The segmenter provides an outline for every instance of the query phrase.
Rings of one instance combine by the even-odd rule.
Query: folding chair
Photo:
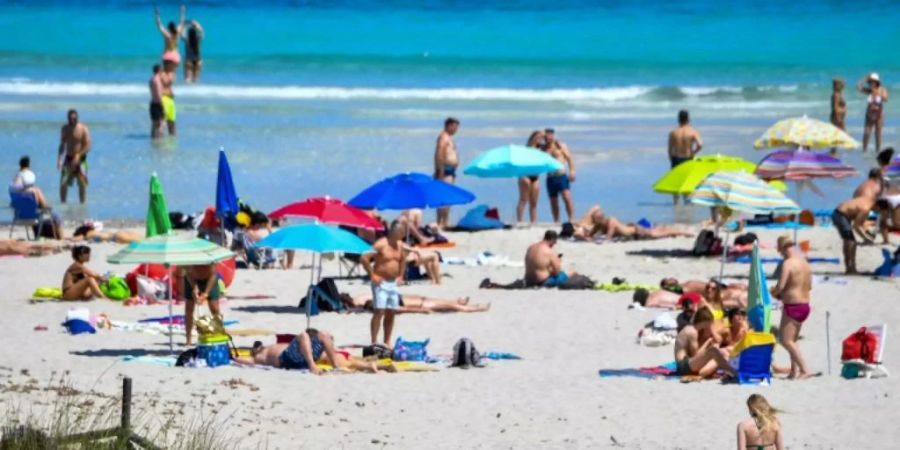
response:
[[[338,257],[339,265],[339,278],[360,278],[364,277],[361,262],[361,254],[348,253],[344,253]],[[346,271],[346,276],[342,273]]]
[[[58,239],[61,237],[56,235],[56,229],[54,225],[52,216],[49,215],[49,210],[44,210],[39,207],[33,193],[27,192],[17,192],[11,191],[9,192],[13,214],[13,218],[10,227],[9,237],[11,238],[16,225],[23,225],[26,229],[26,239],[32,239],[31,226],[37,222],[39,232],[43,227],[44,223],[49,222],[53,231],[54,238]],[[38,235],[34,235],[33,239],[37,241]]]
[[[731,358],[740,357],[737,368],[739,384],[771,384],[771,371],[772,357],[776,341],[774,335],[770,333],[756,332],[751,331],[746,334],[740,343],[736,345],[731,354]]]

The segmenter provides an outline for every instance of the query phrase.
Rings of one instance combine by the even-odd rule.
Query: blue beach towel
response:
[[[840,258],[814,257],[809,257],[807,259],[809,263],[838,264],[840,264]],[[760,262],[764,264],[774,264],[781,263],[784,259],[777,257],[772,257],[768,258],[760,258]],[[735,263],[750,264],[751,262],[751,255],[743,255],[734,259]]]

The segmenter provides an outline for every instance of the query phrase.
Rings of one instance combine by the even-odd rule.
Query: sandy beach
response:
[[[598,369],[653,366],[672,361],[672,346],[649,348],[634,342],[640,327],[664,311],[627,309],[632,293],[545,290],[491,291],[476,289],[482,277],[504,282],[522,276],[518,268],[443,266],[446,277],[442,286],[415,283],[402,291],[437,297],[471,296],[473,302],[491,302],[490,312],[466,314],[399,315],[395,335],[414,340],[430,338],[429,353],[448,355],[458,337],[470,337],[481,351],[515,352],[521,361],[491,361],[484,369],[445,369],[427,373],[314,375],[278,370],[232,367],[185,369],[121,360],[124,355],[166,354],[166,336],[112,330],[70,337],[60,325],[70,307],[85,307],[124,322],[165,314],[165,306],[125,306],[102,299],[85,303],[27,303],[31,293],[38,286],[57,286],[71,258],[64,253],[43,258],[0,258],[6,308],[0,320],[7,349],[0,356],[0,404],[45,412],[57,394],[47,390],[61,379],[86,395],[119,395],[123,375],[135,379],[135,412],[147,422],[160,421],[173,414],[224,423],[222,430],[240,448],[623,448],[643,449],[734,448],[736,423],[748,416],[744,402],[750,393],[760,392],[785,413],[781,416],[787,448],[840,449],[890,449],[900,437],[896,427],[898,378],[847,381],[839,377],[840,340],[860,326],[886,322],[891,330],[900,318],[898,281],[842,276],[842,265],[813,264],[815,274],[832,277],[813,286],[812,315],[803,327],[801,345],[812,370],[826,374],[806,381],[775,380],[771,387],[751,387],[708,381],[686,384],[663,379],[599,378]],[[656,251],[691,248],[691,238],[604,244],[559,242],[565,265],[602,282],[617,276],[636,283],[657,283],[662,276],[703,279],[718,274],[718,260],[651,256]],[[255,328],[290,333],[302,330],[305,319],[296,307],[309,279],[308,268],[289,270],[239,270],[229,295],[270,294],[275,299],[226,301],[225,318],[240,321],[236,328]],[[449,235],[458,245],[444,254],[471,258],[484,249],[520,261],[528,244],[543,235],[543,228]],[[332,332],[338,345],[367,344],[369,314],[322,314],[313,318],[313,326]],[[841,245],[833,228],[804,230],[800,238],[812,240],[812,256],[837,256]],[[91,268],[123,274],[132,268],[106,264],[104,260],[118,248],[112,244],[94,244]],[[874,268],[880,260],[878,247],[860,249],[859,268]],[[889,372],[897,373],[897,348],[889,335],[884,361]],[[831,314],[832,374],[827,374],[825,311]],[[728,263],[725,278],[746,278],[749,265]],[[368,288],[359,281],[339,281],[341,291],[365,292]],[[249,346],[255,338],[271,343],[275,337],[236,337],[237,345]],[[758,230],[762,242],[772,246],[778,233]],[[787,353],[778,348],[775,362],[787,365]],[[337,271],[337,262],[325,262],[326,275]],[[34,331],[37,325],[47,325],[48,331]],[[771,248],[762,256],[776,256]]]

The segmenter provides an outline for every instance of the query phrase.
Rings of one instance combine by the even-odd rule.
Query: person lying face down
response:
[[[260,341],[256,341],[253,346],[250,357],[238,357],[235,361],[240,364],[253,365],[260,365],[293,370],[309,370],[312,374],[320,375],[324,373],[316,364],[325,355],[325,361],[331,364],[335,369],[349,371],[364,371],[374,373],[379,371],[378,365],[373,361],[365,361],[357,360],[335,350],[332,336],[325,332],[310,328],[294,337],[290,343],[278,343],[264,346]],[[391,362],[383,367],[390,372],[397,371]]]

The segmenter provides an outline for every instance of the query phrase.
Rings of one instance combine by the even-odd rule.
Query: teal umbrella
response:
[[[753,242],[752,261],[750,267],[748,293],[748,321],[750,325],[755,331],[768,333],[771,329],[771,296],[767,285],[765,272],[759,258],[758,242]]]
[[[164,234],[145,239],[146,240],[131,243],[121,250],[107,258],[108,263],[121,264],[161,264],[168,268],[172,265],[186,266],[192,265],[212,264],[235,256],[232,252],[211,242],[188,235]],[[174,351],[174,347],[172,331],[172,280],[170,275],[169,286],[170,299],[168,308],[169,318],[169,343],[170,351]]]
[[[547,153],[531,147],[510,144],[489,150],[480,155],[468,164],[464,170],[465,175],[489,178],[510,178],[539,175],[563,170],[563,165]]]
[[[149,202],[146,220],[146,228],[145,237],[151,237],[162,234],[166,234],[170,232],[172,228],[168,213],[166,201],[161,185],[155,173],[150,177],[149,192]]]
[[[317,223],[308,223],[283,228],[257,242],[257,246],[264,248],[295,250],[304,250],[312,252],[312,261],[309,287],[307,291],[306,311],[307,327],[310,327],[310,317],[318,313],[313,311],[315,281],[316,254],[327,253],[367,253],[372,251],[372,247],[366,242],[354,234],[334,226]],[[318,278],[321,278],[321,258],[320,256],[318,270]]]

